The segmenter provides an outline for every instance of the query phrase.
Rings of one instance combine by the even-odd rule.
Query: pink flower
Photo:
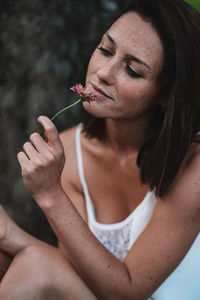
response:
[[[84,87],[80,84],[76,84],[76,85],[71,87],[70,89],[75,92],[75,93],[79,95],[79,99],[74,103],[70,105],[69,105],[61,110],[52,117],[51,120],[52,121],[58,116],[65,111],[73,107],[79,103],[83,101],[87,101],[89,103],[93,101],[95,101],[96,96],[86,88]],[[43,129],[40,134],[41,136],[44,132],[44,131]]]
[[[80,84],[76,84],[76,85],[71,87],[70,89],[74,92],[78,94],[82,99],[82,101],[86,101],[90,103],[90,102],[95,101],[96,96],[92,92],[91,93],[89,89],[84,87]]]

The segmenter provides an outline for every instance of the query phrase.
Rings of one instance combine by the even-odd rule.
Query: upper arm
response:
[[[200,230],[200,156],[197,155],[180,168],[181,169],[168,195],[162,199],[158,198],[151,220],[143,232],[137,240],[126,257],[124,262],[129,272],[134,292],[134,296],[138,294],[138,299],[145,299],[151,295],[172,272],[185,256]]]
[[[129,272],[134,289],[141,297],[144,292],[144,296],[150,296],[172,272],[184,257],[191,246],[198,233],[199,228],[194,221],[190,220],[186,217],[180,216],[181,212],[174,210],[172,206],[165,203],[159,199],[153,215],[148,225],[132,247],[124,262]],[[191,219],[195,216],[191,214]]]
[[[60,138],[63,145],[66,159],[61,178],[62,187],[79,213],[83,219],[87,222],[87,217],[85,205],[85,201],[83,192],[79,177],[77,161],[76,155],[75,138],[75,133],[76,127],[73,128],[65,131],[60,134]],[[58,240],[58,245],[61,250],[65,252],[66,252],[63,247],[61,242],[59,241]]]
[[[83,192],[79,176],[77,160],[76,154],[75,139],[75,133],[76,127],[75,127],[68,130],[67,130],[60,134],[60,138],[64,148],[66,159],[62,174],[61,179],[62,186],[64,190],[79,213],[86,222],[87,218],[85,207],[85,201]]]

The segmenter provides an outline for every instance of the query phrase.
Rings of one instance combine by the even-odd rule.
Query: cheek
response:
[[[120,76],[116,85],[116,92],[118,99],[119,102],[123,102],[127,104],[132,103],[133,101],[133,99],[137,99],[141,97],[143,92],[143,89],[133,80],[126,80],[128,79],[124,76]]]
[[[92,74],[96,72],[97,72],[98,68],[98,56],[96,52],[96,50],[92,55],[89,62],[87,72],[86,77],[88,77]]]
[[[155,87],[151,84],[145,83],[141,81],[134,81],[134,85],[133,82],[125,81],[127,82],[120,82],[118,86],[117,92],[118,98],[118,103],[121,103],[121,105],[126,107],[126,111],[128,109],[143,109],[148,108],[156,103],[156,91]]]

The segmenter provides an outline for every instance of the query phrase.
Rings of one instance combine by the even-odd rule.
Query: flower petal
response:
[[[76,84],[76,85],[71,87],[70,89],[74,92],[78,94],[83,100],[83,101],[92,102],[90,101],[95,101],[96,96],[91,92],[90,91],[89,89],[84,87],[80,84]]]

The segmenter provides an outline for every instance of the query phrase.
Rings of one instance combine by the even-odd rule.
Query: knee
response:
[[[15,259],[16,261],[19,260],[24,263],[28,263],[26,264],[31,265],[34,267],[38,267],[42,266],[41,263],[44,265],[44,264],[48,259],[48,247],[43,246],[31,245],[22,250],[16,255]]]
[[[17,255],[16,259],[19,259],[25,263],[33,265],[33,267],[40,268],[44,268],[42,269],[53,267],[56,265],[63,265],[67,266],[69,264],[70,266],[70,263],[66,257],[59,249],[49,245],[45,246],[32,245],[25,248],[21,251]]]
[[[0,272],[0,282],[7,271],[10,265],[12,259],[2,251],[0,249],[0,267],[1,265]]]
[[[32,282],[35,282],[36,286],[38,284],[44,286],[52,285],[52,281],[54,281],[55,277],[55,271],[59,274],[64,268],[66,272],[71,269],[71,265],[69,261],[61,254],[60,250],[51,246],[41,246],[31,245],[24,249],[17,255],[14,262],[21,266],[21,267],[28,276],[28,281],[31,277]]]
[[[43,297],[44,291],[48,290],[48,287],[51,286],[52,279],[51,276],[51,271],[49,268],[48,259],[50,262],[49,255],[46,255],[46,251],[48,253],[48,249],[46,250],[45,247],[29,246],[21,251],[15,256],[13,260],[8,271],[4,277],[1,283],[0,292],[0,299],[28,299],[28,297],[31,296],[29,299],[46,299]]]
[[[18,253],[13,262],[17,268],[15,268],[21,271],[18,273],[22,274],[22,277],[28,286],[34,289],[42,289],[48,287],[52,280],[52,264],[53,258],[49,252],[51,251],[46,247],[41,246],[37,246],[31,245],[33,246],[29,246]]]

